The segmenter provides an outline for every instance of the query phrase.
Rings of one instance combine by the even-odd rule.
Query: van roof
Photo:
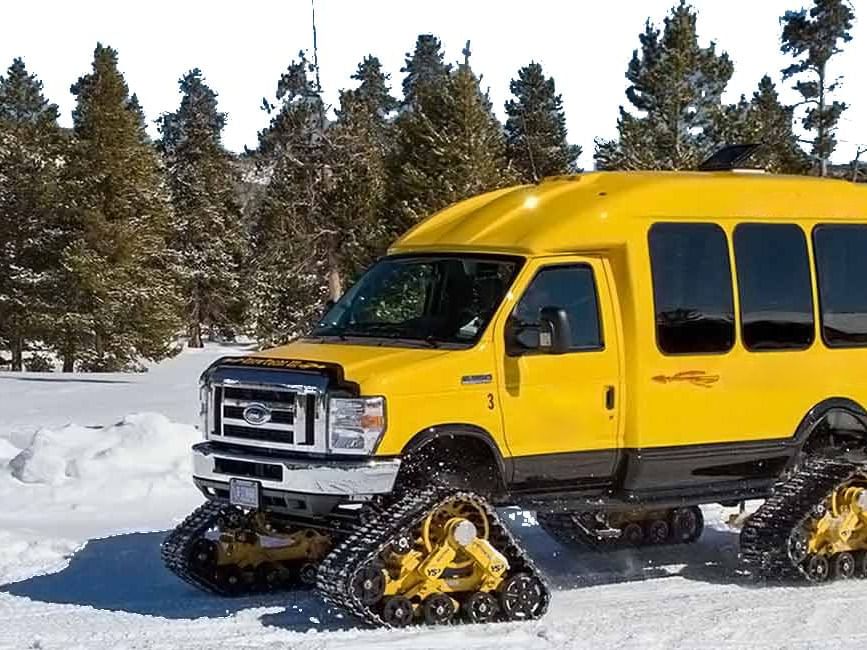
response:
[[[548,178],[538,184],[512,187],[483,194],[457,203],[437,213],[415,226],[391,247],[390,253],[453,251],[495,252],[528,255],[611,249],[624,244],[638,233],[642,238],[653,221],[702,220],[747,220],[814,221],[867,220],[867,187],[844,181],[801,176],[736,172],[596,172]]]

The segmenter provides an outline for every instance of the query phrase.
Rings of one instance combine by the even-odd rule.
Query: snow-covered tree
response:
[[[221,145],[221,134],[226,123],[226,115],[218,110],[217,95],[205,82],[200,70],[194,69],[180,79],[181,102],[177,111],[162,116],[159,121],[161,135],[160,148],[164,157],[173,207],[169,244],[176,258],[190,347],[202,347],[202,328],[230,331],[238,328],[245,285],[242,279],[246,237],[237,195],[240,179],[232,155]]]
[[[561,95],[557,94],[554,79],[545,76],[540,64],[532,62],[519,70],[517,78],[510,81],[510,89],[514,97],[504,104],[507,117],[505,128],[508,156],[513,166],[524,182],[532,182],[546,176],[577,172],[577,161],[581,153],[581,146],[568,144],[565,117]]]
[[[43,96],[41,83],[36,76],[28,72],[22,59],[16,58],[4,76],[0,76],[0,347],[10,348],[12,370],[21,370],[26,341],[44,337],[52,322],[48,309],[53,293],[52,283],[62,239],[60,209],[64,200],[61,177],[67,140],[57,123],[58,109]]]
[[[81,370],[107,370],[140,369],[140,359],[159,360],[171,353],[170,341],[178,330],[178,304],[167,242],[171,209],[157,151],[143,132],[143,111],[131,94],[117,66],[117,52],[100,44],[95,48],[92,72],[83,76],[70,88],[77,100],[73,114],[75,146],[68,170],[70,178],[70,216],[75,228],[75,240],[64,250],[62,288],[57,298],[57,316],[53,344],[62,357],[65,371],[71,371],[76,364]]]
[[[640,37],[640,49],[633,52],[626,75],[630,84],[626,92],[628,100],[637,113],[632,113],[621,107],[618,123],[618,139],[611,141],[597,141],[595,156],[597,166],[602,169],[692,169],[712,151],[715,144],[710,134],[721,107],[721,97],[733,72],[733,64],[726,53],[717,53],[714,42],[705,47],[699,45],[696,27],[697,17],[693,8],[683,0],[666,16],[662,32],[649,21]]]
[[[492,112],[490,100],[480,87],[480,83],[467,61],[453,69],[443,63],[438,39],[423,34],[418,39],[415,52],[407,61],[405,72],[403,109],[396,122],[396,150],[390,165],[394,208],[399,212],[398,218],[404,226],[409,226],[432,213],[462,199],[515,182],[516,176],[507,164],[503,128]]]
[[[388,180],[386,164],[393,147],[394,130],[390,117],[397,105],[388,85],[388,77],[383,73],[378,58],[368,55],[359,65],[353,78],[359,82],[358,87],[342,91],[336,119],[329,133],[328,167],[332,175],[332,184],[328,191],[326,217],[340,235],[331,239],[332,255],[338,258],[341,286],[357,275],[384,251],[390,240],[398,234],[396,226],[389,219],[392,212],[388,210]],[[332,289],[332,297],[337,298],[342,291]]]
[[[839,88],[841,78],[828,78],[828,64],[831,58],[842,51],[841,44],[852,40],[850,32],[854,18],[851,3],[846,0],[814,0],[810,10],[788,11],[781,19],[783,26],[781,51],[796,58],[796,62],[783,70],[784,79],[801,76],[794,88],[800,93],[807,108],[803,121],[804,129],[816,133],[812,145],[812,154],[817,161],[820,175],[825,177],[828,172],[828,161],[837,145],[836,130],[840,117],[847,107],[846,103],[828,98]]]
[[[341,235],[326,220],[326,196],[332,185],[332,171],[327,167],[328,155],[327,124],[320,90],[311,76],[312,68],[302,51],[297,61],[293,61],[277,83],[276,106],[265,99],[264,106],[272,116],[269,126],[260,133],[257,154],[262,172],[268,179],[267,187],[257,209],[253,235],[255,285],[251,304],[257,338],[264,343],[284,341],[306,331],[311,321],[320,313],[329,294],[329,275],[337,272],[337,261],[331,254],[334,249],[324,243]]]
[[[777,90],[770,77],[766,76],[760,81],[757,89],[749,100],[743,95],[737,104],[724,107],[719,116],[715,130],[715,139],[720,143],[758,143],[762,147],[754,154],[750,162],[757,167],[773,173],[784,173],[799,174],[806,173],[810,166],[808,158],[799,145],[797,136],[793,130],[793,107],[784,105],[780,101]]]

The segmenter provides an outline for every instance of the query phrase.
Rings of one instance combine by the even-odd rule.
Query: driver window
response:
[[[570,323],[572,338],[571,350],[598,350],[604,348],[596,287],[592,269],[586,265],[578,265],[547,267],[539,271],[513,311],[512,317],[522,326],[534,326],[539,324],[540,310],[546,307],[563,308],[566,312]]]

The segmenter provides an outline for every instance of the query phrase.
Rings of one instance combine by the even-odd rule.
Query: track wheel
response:
[[[806,569],[808,578],[814,582],[823,582],[829,579],[830,573],[830,563],[826,555],[813,555],[808,559]]]
[[[406,533],[404,533],[397,536],[389,545],[389,550],[397,555],[404,555],[412,549],[414,541],[413,537]]]
[[[383,607],[382,618],[384,622],[393,627],[406,627],[412,622],[414,613],[412,603],[406,598],[402,596],[392,596],[386,599]]]
[[[279,587],[282,580],[282,575],[280,567],[276,564],[269,562],[263,562],[257,566],[255,571],[257,584],[263,589],[267,591],[273,590]]]
[[[787,549],[788,555],[793,564],[801,564],[807,558],[808,552],[808,539],[804,530],[799,528],[791,532],[788,540]]]
[[[362,569],[356,574],[353,583],[355,593],[365,605],[373,605],[381,600],[385,591],[385,578],[382,568],[373,564]]]
[[[860,578],[867,578],[867,551],[859,551],[854,554],[855,564],[855,575]]]
[[[672,532],[674,540],[681,543],[688,543],[696,540],[701,534],[703,526],[703,517],[700,509],[695,507],[676,509],[672,515]]]
[[[648,526],[647,537],[651,544],[663,544],[668,541],[671,530],[671,528],[666,520],[658,519],[650,522]]]
[[[302,564],[298,570],[298,577],[301,583],[306,586],[312,586],[316,584],[318,568],[316,564],[310,562]]]
[[[509,620],[528,620],[534,618],[542,607],[544,588],[539,580],[527,574],[519,573],[507,579],[500,585],[499,592],[501,609]]]
[[[190,559],[193,565],[202,570],[211,570],[216,568],[218,560],[218,543],[209,539],[203,538],[196,541],[192,546]]]
[[[217,581],[224,590],[231,595],[237,595],[243,590],[244,582],[243,575],[240,569],[235,566],[224,566],[217,569]]]
[[[484,592],[476,592],[469,596],[462,605],[462,610],[465,620],[470,623],[488,623],[493,621],[496,617],[499,611],[499,605],[496,598],[492,594]]]
[[[621,538],[626,545],[630,546],[640,546],[644,539],[644,531],[641,525],[635,522],[631,522],[624,526],[621,533]]]
[[[831,564],[831,569],[834,577],[838,579],[849,579],[855,576],[856,570],[856,565],[855,558],[852,553],[846,552],[837,553],[832,559]]]
[[[449,623],[455,614],[455,608],[451,598],[444,594],[436,593],[427,597],[422,604],[422,612],[425,622],[429,625],[443,625]]]

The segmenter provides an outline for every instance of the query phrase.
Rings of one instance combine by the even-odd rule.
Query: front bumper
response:
[[[227,450],[206,442],[193,446],[193,475],[198,486],[228,484],[228,480],[235,477],[260,481],[263,493],[339,497],[349,500],[362,500],[377,495],[390,493],[394,486],[400,466],[400,459],[347,459],[333,460],[272,456],[249,451]]]

